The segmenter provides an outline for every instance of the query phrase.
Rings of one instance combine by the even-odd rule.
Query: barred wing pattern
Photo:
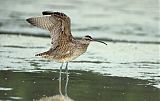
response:
[[[70,29],[70,20],[68,16],[62,13],[56,12],[52,12],[54,13],[47,14],[47,13],[43,15],[47,15],[48,16],[38,17],[34,17],[27,19],[28,22],[34,26],[48,30],[51,32],[52,46],[53,49],[57,47],[58,46],[62,46],[69,41],[71,41],[72,37]]]
[[[70,34],[71,32],[71,23],[70,19],[66,14],[58,12],[47,11],[43,11],[42,14],[45,15],[51,15],[56,17],[62,20],[63,22],[63,24],[65,28],[64,29],[66,33]]]

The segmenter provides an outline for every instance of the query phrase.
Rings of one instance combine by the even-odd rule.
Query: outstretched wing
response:
[[[46,15],[41,17],[36,17],[28,18],[27,21],[28,22],[32,25],[41,28],[48,30],[51,32],[52,46],[52,48],[54,48],[58,46],[64,46],[67,42],[71,42],[73,38],[71,34],[70,22],[70,18],[66,15],[64,13],[54,12],[49,11],[45,11],[41,13],[44,15]]]

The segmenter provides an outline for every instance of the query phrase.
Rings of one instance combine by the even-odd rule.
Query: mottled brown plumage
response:
[[[76,58],[85,52],[89,44],[92,39],[91,37],[83,38],[82,40],[78,40],[74,39],[71,33],[71,25],[70,18],[66,15],[63,13],[57,12],[45,11],[41,13],[45,16],[39,17],[34,17],[27,19],[27,20],[31,25],[36,26],[40,28],[42,28],[50,31],[51,35],[52,43],[51,41],[52,45],[51,47],[48,51],[41,53],[35,55],[38,56],[43,56],[41,57],[52,59],[58,62],[65,62],[70,61]],[[86,40],[87,39],[89,40]]]
[[[39,17],[34,17],[26,19],[31,25],[36,26],[40,28],[46,29],[46,30],[50,31],[52,40],[51,42],[52,46],[51,47],[48,51],[37,54],[35,55],[38,56],[42,56],[42,57],[57,61],[58,62],[62,62],[62,64],[60,68],[59,83],[59,89],[60,95],[62,95],[61,88],[61,72],[63,65],[64,62],[66,62],[66,77],[65,94],[67,96],[68,75],[68,61],[70,61],[76,58],[85,52],[86,52],[88,46],[91,41],[96,41],[89,36],[88,35],[84,37],[80,40],[75,39],[72,35],[71,32],[71,24],[70,19],[66,14],[58,12],[46,11],[42,12],[43,16]],[[107,45],[107,44],[101,41],[97,41],[100,42]]]

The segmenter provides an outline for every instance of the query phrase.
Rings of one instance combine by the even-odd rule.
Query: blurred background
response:
[[[50,33],[44,30],[34,27],[27,23],[25,19],[36,16],[42,16],[41,12],[46,10],[63,12],[71,18],[71,27],[73,36],[80,38],[86,35],[89,35],[96,39],[103,40],[109,45],[107,46],[97,43],[91,43],[86,53],[75,60],[69,63],[70,76],[69,87],[69,96],[76,101],[151,101],[160,101],[160,30],[159,0],[84,0],[34,0],[0,0],[0,14],[1,12],[0,21],[0,101],[31,101],[34,99],[39,99],[44,96],[52,96],[58,94],[58,76],[60,63],[58,63],[34,56],[37,53],[48,50],[50,47]],[[65,75],[63,78],[63,84],[65,80]]]

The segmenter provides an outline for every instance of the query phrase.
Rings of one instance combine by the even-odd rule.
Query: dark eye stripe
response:
[[[88,37],[90,39],[92,39],[91,36],[85,36]]]

